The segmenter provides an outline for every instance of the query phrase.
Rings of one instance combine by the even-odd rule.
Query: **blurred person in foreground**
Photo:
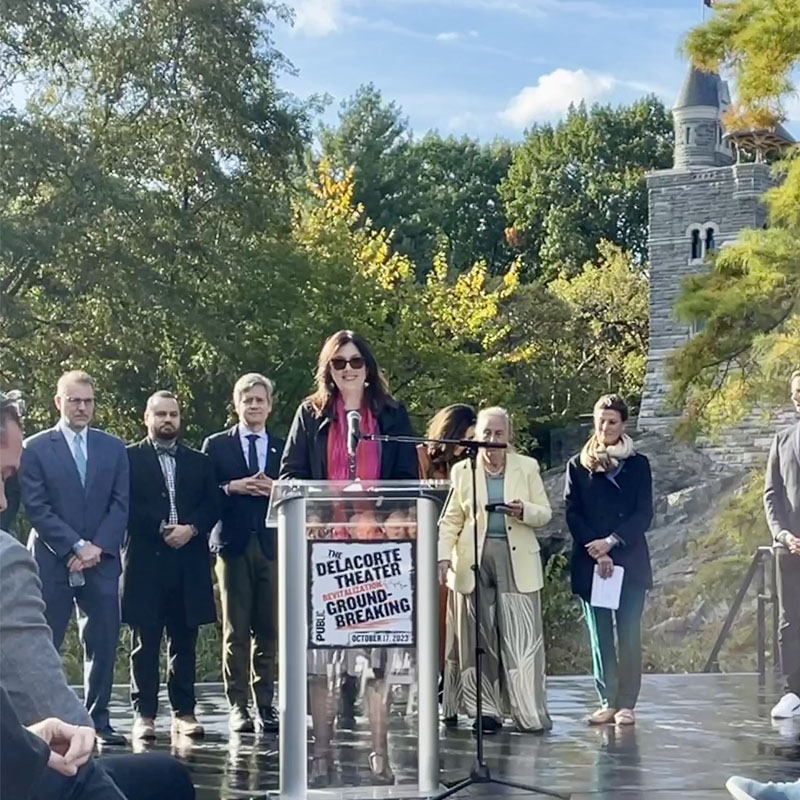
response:
[[[653,517],[652,479],[648,458],[635,451],[633,440],[624,432],[629,410],[621,396],[612,394],[600,397],[594,407],[594,431],[580,453],[569,460],[566,471],[565,498],[566,519],[573,541],[571,564],[572,591],[581,598],[591,642],[594,678],[601,705],[588,719],[591,725],[607,724],[630,725],[635,723],[634,710],[641,687],[642,660],[641,645],[641,620],[647,590],[652,587],[652,572],[646,534]],[[619,608],[615,611],[590,605],[593,579],[604,579],[612,576],[615,564],[624,568]],[[618,647],[615,643],[615,621]]]
[[[763,498],[767,522],[771,532],[777,561],[778,595],[780,613],[779,636],[779,650],[784,683],[782,697],[772,709],[772,718],[788,718],[800,715],[800,593],[797,588],[800,584],[800,422],[777,433],[772,442],[767,465]],[[790,396],[795,409],[800,414],[800,372],[793,372],[790,381]]]
[[[543,569],[535,529],[548,523],[552,514],[536,460],[507,448],[482,448],[477,461],[477,497],[479,608],[475,602],[473,506],[471,467],[466,460],[455,465],[451,472],[451,495],[440,520],[438,553],[440,585],[447,581],[458,595],[458,667],[460,671],[460,703],[469,716],[476,717],[477,690],[482,692],[483,707],[482,726],[485,733],[496,733],[506,716],[511,716],[519,731],[542,733],[552,727],[546,703],[544,642],[540,595],[543,584]],[[491,407],[478,412],[475,437],[479,441],[508,445],[512,440],[511,420],[503,408]],[[475,644],[483,649],[482,686],[476,687]],[[475,614],[480,622],[480,641],[475,643]],[[453,702],[446,696],[453,685],[445,683],[445,706]]]
[[[0,534],[0,684],[2,688],[0,768],[0,797],[18,800],[194,800],[194,791],[187,769],[169,755],[161,754],[111,756],[97,760],[91,757],[96,738],[90,714],[67,684],[44,614],[45,608],[36,564],[29,552],[4,530]],[[4,481],[18,470],[22,451],[21,400],[0,392],[0,510],[6,508]]]
[[[121,584],[122,620],[131,627],[131,701],[135,713],[131,736],[136,739],[155,739],[156,732],[162,637],[166,629],[167,653],[167,691],[173,715],[172,731],[176,734],[200,738],[205,731],[195,716],[195,687],[196,645],[199,626],[216,622],[208,537],[218,518],[218,492],[213,466],[208,457],[180,442],[181,416],[178,400],[172,392],[161,390],[148,397],[144,417],[148,436],[127,448],[130,478],[130,514],[123,556],[123,571]]]
[[[347,445],[347,411],[359,411],[361,415],[360,430],[362,434],[413,435],[409,416],[404,406],[391,395],[387,382],[366,340],[352,331],[342,330],[329,337],[320,351],[316,373],[316,391],[299,405],[288,436],[280,473],[281,479],[345,481],[350,479]],[[335,767],[331,745],[333,720],[330,712],[327,679],[328,665],[338,656],[328,651],[314,650],[309,652],[309,699],[314,739],[312,768],[308,782],[314,789],[326,786],[334,779]],[[387,735],[387,692],[385,678],[387,650],[375,649],[368,653],[370,675],[366,688],[372,744],[369,766],[374,783],[393,784],[395,779],[389,761]],[[414,444],[360,441],[356,454],[356,477],[363,481],[394,480],[418,480],[418,467]],[[344,692],[356,685],[352,660],[345,657]],[[368,530],[365,539],[374,535]]]
[[[440,657],[440,699],[445,724],[449,727],[457,725],[460,689],[459,684],[460,669],[458,665],[458,607],[454,592],[445,584],[440,585],[439,601]],[[474,436],[476,417],[474,409],[466,404],[453,404],[439,410],[430,421],[425,435],[428,440],[461,440],[470,439]],[[452,467],[466,456],[464,448],[455,444],[439,444],[431,442],[416,446],[421,480],[449,480]],[[444,685],[450,683],[449,690],[445,692]]]
[[[108,711],[120,628],[119,581],[121,570],[121,551],[128,520],[128,463],[124,443],[117,437],[90,426],[95,412],[95,381],[85,371],[73,370],[60,376],[54,401],[61,417],[56,425],[26,439],[19,472],[23,504],[32,526],[28,544],[38,564],[48,621],[56,648],[60,651],[73,611],[77,607],[78,628],[84,655],[84,700],[92,718],[98,740],[106,744],[124,744],[126,739],[112,728]]]

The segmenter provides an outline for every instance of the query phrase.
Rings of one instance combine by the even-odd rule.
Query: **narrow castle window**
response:
[[[691,231],[691,259],[700,259],[703,257],[701,236],[699,229],[696,228]]]
[[[691,143],[691,133],[692,129],[690,125],[685,127],[684,136],[684,144],[688,144],[687,145]]]
[[[706,229],[705,238],[705,253],[708,254],[716,252],[715,233],[713,228],[710,227]]]

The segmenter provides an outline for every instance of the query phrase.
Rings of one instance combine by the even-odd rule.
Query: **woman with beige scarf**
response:
[[[573,540],[571,567],[572,591],[581,598],[591,640],[594,678],[602,706],[589,716],[589,723],[628,725],[635,723],[633,710],[641,687],[641,620],[646,592],[653,585],[650,558],[645,534],[652,520],[652,481],[649,463],[645,456],[635,452],[633,440],[624,432],[629,409],[619,395],[604,395],[594,406],[594,432],[580,453],[569,461],[566,472],[565,499],[566,518]],[[624,569],[619,607],[616,611],[591,605],[592,582],[611,577],[616,564]],[[619,648],[615,646],[615,621]]]

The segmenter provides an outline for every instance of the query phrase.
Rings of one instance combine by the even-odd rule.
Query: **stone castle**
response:
[[[646,377],[638,424],[640,429],[670,434],[680,413],[669,405],[668,356],[698,331],[677,320],[672,311],[685,277],[707,269],[707,256],[735,240],[743,229],[765,227],[767,219],[761,197],[773,183],[767,156],[793,142],[791,136],[780,126],[768,131],[748,131],[725,135],[723,115],[731,100],[726,83],[716,75],[690,68],[673,109],[675,139],[673,168],[648,173],[650,281],[650,340]],[[756,412],[718,441],[705,441],[698,443],[713,459],[748,466],[763,459],[768,451],[770,439],[780,420],[771,420]],[[742,161],[743,155],[754,160]]]

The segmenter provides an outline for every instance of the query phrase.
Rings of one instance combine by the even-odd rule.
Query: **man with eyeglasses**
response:
[[[79,634],[84,650],[84,698],[99,741],[105,744],[124,744],[126,740],[111,727],[108,709],[120,626],[119,592],[120,552],[127,524],[129,499],[128,461],[123,441],[90,426],[95,410],[94,380],[86,373],[78,370],[65,373],[58,381],[55,404],[61,415],[56,426],[26,439],[19,474],[23,504],[33,527],[28,544],[39,566],[48,621],[57,650],[61,647],[75,604],[77,608]]]
[[[92,756],[96,737],[89,714],[67,682],[45,618],[41,584],[33,557],[16,539],[0,529],[0,715],[0,797],[17,800],[132,800],[137,797],[152,800],[194,800],[195,794],[187,768],[170,756],[162,753],[111,756],[96,760]],[[22,419],[25,407],[17,392],[0,393],[0,512],[6,508],[5,483],[17,473],[23,449]]]

